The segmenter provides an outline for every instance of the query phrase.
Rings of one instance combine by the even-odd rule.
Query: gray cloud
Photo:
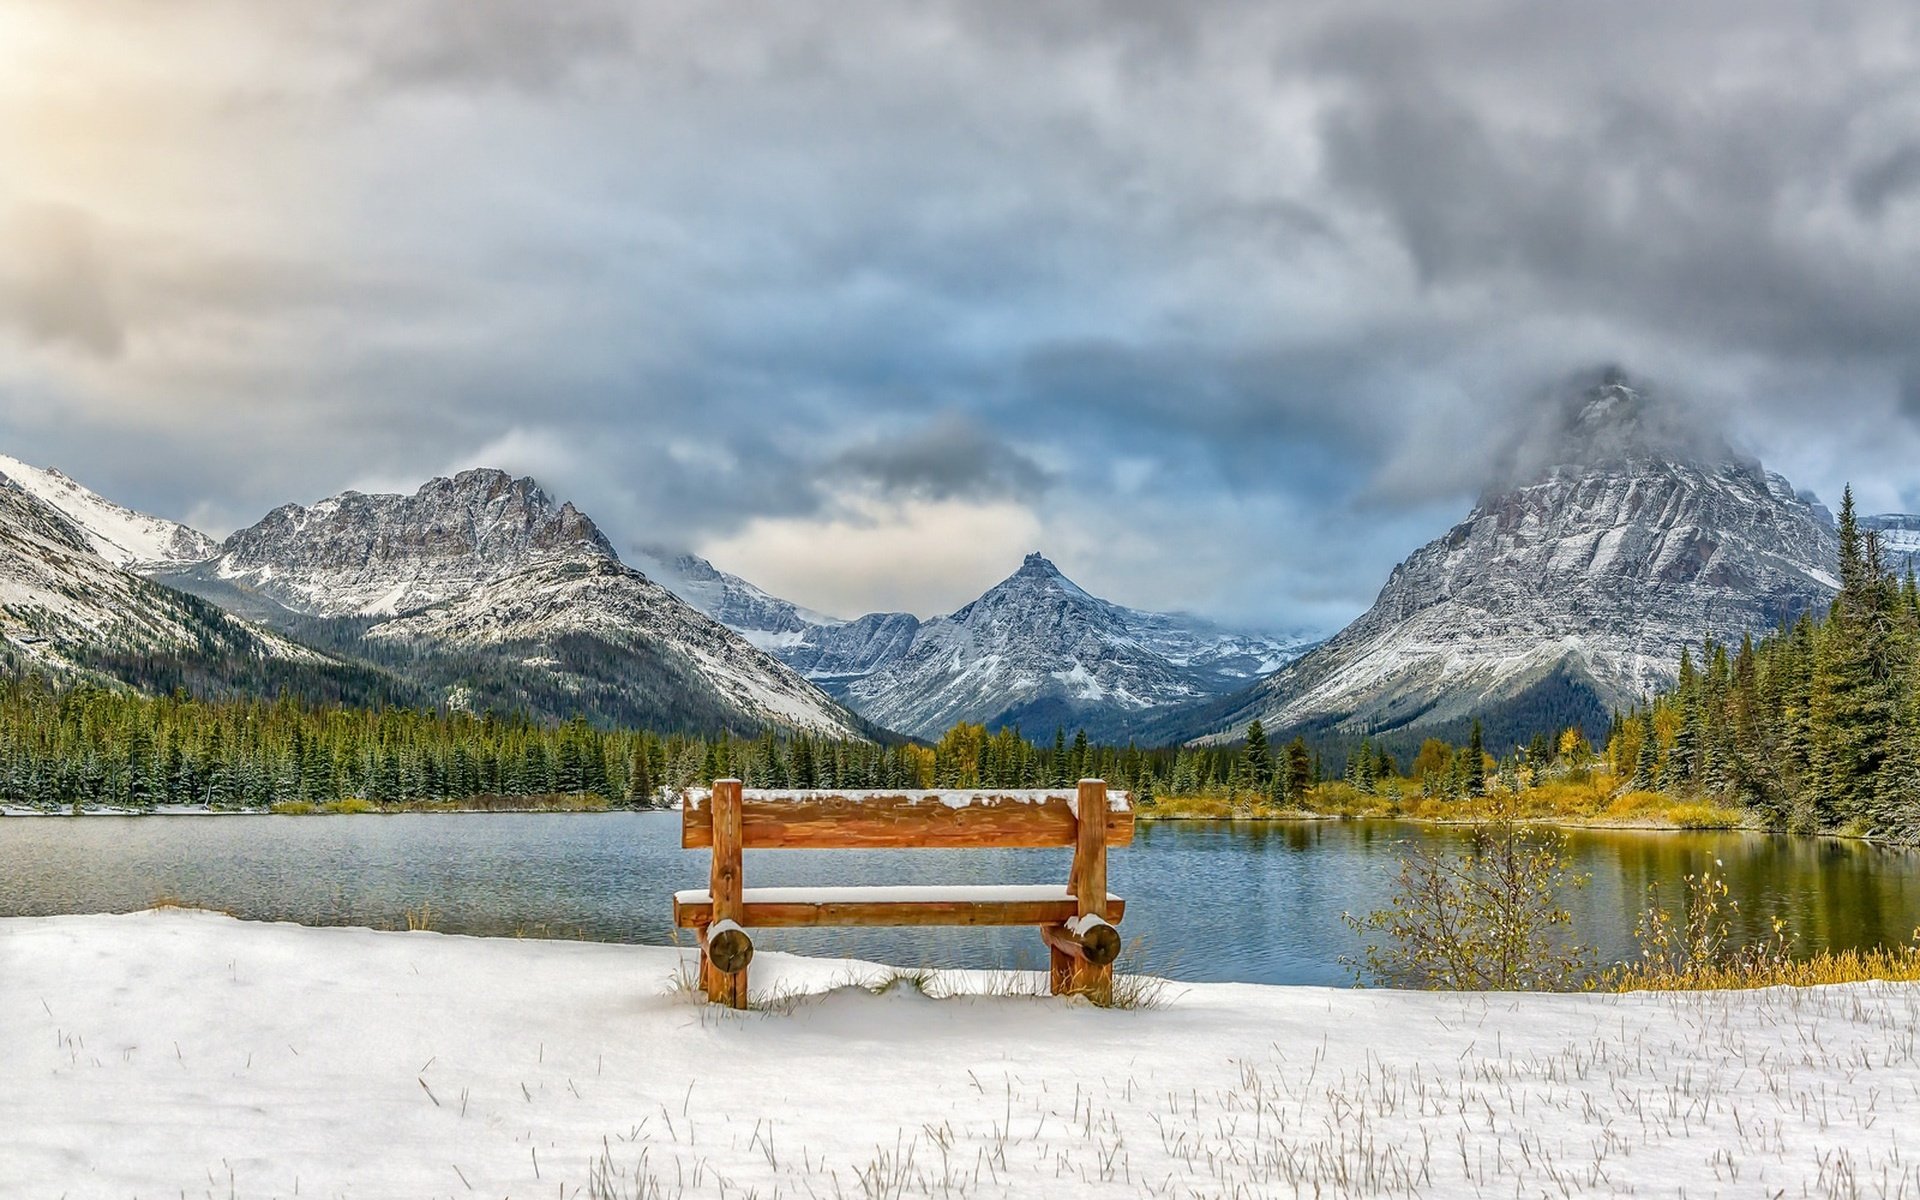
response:
[[[829,461],[821,479],[822,489],[830,489],[841,481],[873,483],[886,493],[935,500],[1034,499],[1055,481],[1055,476],[1024,453],[963,415],[949,413],[918,429],[897,436],[874,438],[845,450]]]
[[[596,0],[572,0],[564,4],[529,6],[505,0],[470,0],[466,3],[439,6],[427,23],[390,11],[355,16],[369,23],[352,27],[352,40],[365,55],[369,78],[377,84],[402,87],[501,88],[544,91],[567,86],[592,64],[623,59],[634,51],[630,6]]]
[[[7,447],[170,515],[233,521],[363,480],[414,480],[481,454],[521,458],[626,543],[721,543],[760,522],[838,519],[843,481],[901,501],[1022,506],[1060,557],[1117,597],[1247,618],[1333,620],[1366,604],[1388,567],[1471,499],[1571,370],[1608,361],[1650,378],[1799,483],[1830,495],[1852,478],[1869,506],[1905,503],[1920,445],[1912,330],[1920,327],[1920,13],[1902,0],[1536,5],[1515,0],[1156,3],[715,4],[641,7],[587,0],[537,6],[451,0],[345,9],[200,1],[178,19],[106,1],[37,10],[48,58],[25,62],[0,123],[27,132],[0,183],[0,207],[43,225],[0,257],[0,434]]]
[[[1920,185],[1920,144],[1909,143],[1860,168],[1849,180],[1849,192],[1854,204],[1863,216],[1877,220],[1882,217],[1890,202],[1910,194]]]

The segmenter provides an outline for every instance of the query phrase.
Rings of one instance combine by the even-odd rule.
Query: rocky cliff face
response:
[[[900,612],[870,613],[853,620],[812,626],[791,642],[775,649],[785,662],[830,689],[876,671],[906,657],[923,625],[913,614]]]
[[[618,557],[593,522],[569,503],[557,505],[531,480],[496,470],[469,470],[450,478],[435,478],[411,496],[347,492],[307,507],[291,503],[275,509],[259,522],[230,536],[195,574],[264,595],[295,612],[320,617],[395,615],[462,595],[480,585],[539,563],[558,560],[614,560]]]
[[[1781,479],[1709,440],[1682,434],[1658,402],[1614,377],[1571,398],[1541,444],[1520,455],[1521,479],[1486,494],[1464,521],[1396,566],[1371,609],[1323,646],[1261,683],[1233,706],[1208,713],[1209,731],[1227,739],[1256,714],[1270,728],[1332,730],[1343,734],[1457,726],[1472,716],[1502,713],[1522,722],[1529,704],[1547,697],[1563,713],[1584,711],[1588,720],[1672,682],[1682,647],[1770,628],[1832,597],[1837,546],[1829,513]]]

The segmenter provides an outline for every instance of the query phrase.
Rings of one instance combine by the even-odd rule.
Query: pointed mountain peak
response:
[[[1094,597],[1065,576],[1056,565],[1038,551],[1027,555],[1018,569],[969,603],[951,614],[954,619],[965,620],[990,612],[1023,609],[1036,603],[1046,604],[1057,598],[1065,597],[1073,607],[1111,607],[1106,602]]]
[[[460,471],[451,477],[437,477],[427,482],[416,492],[416,496],[450,495],[481,502],[494,501],[505,498],[534,510],[558,512],[572,508],[571,504],[557,506],[536,480],[529,476],[515,476],[503,469],[482,467]]]
[[[1096,599],[1066,576],[1054,563],[1040,552],[1036,551],[1026,555],[1020,567],[987,595],[991,595],[1006,590],[1019,592],[1037,589],[1047,592],[1058,592],[1090,600]]]
[[[1574,376],[1543,396],[1538,418],[1512,441],[1495,490],[1536,481],[1557,468],[1617,467],[1637,463],[1675,463],[1714,467],[1747,463],[1699,411],[1617,367],[1608,366]]]

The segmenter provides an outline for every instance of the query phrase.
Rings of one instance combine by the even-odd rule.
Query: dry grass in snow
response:
[[[1003,976],[953,971],[870,990],[881,969],[768,954],[755,963],[756,981],[784,1002],[743,1015],[704,1008],[673,986],[681,953],[671,949],[294,927],[170,909],[142,914],[0,920],[0,1194],[30,1196],[784,1197],[1823,1196],[1920,1196],[1920,985],[1886,984],[1750,992],[1556,996],[1428,994],[1222,985],[1174,985],[1155,1008],[1124,1012],[1016,995]]]

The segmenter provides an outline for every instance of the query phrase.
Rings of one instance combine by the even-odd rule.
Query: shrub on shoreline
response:
[[[1733,936],[1739,901],[1732,899],[1720,863],[1685,877],[1677,906],[1664,904],[1658,883],[1649,887],[1635,929],[1639,959],[1609,968],[1597,967],[1561,897],[1587,881],[1570,870],[1566,833],[1551,827],[1496,820],[1476,823],[1465,847],[1417,848],[1402,856],[1389,907],[1360,917],[1346,915],[1347,924],[1366,941],[1361,957],[1346,959],[1359,982],[1434,990],[1499,991],[1685,991],[1821,985],[1873,981],[1920,981],[1920,929],[1906,946],[1793,955],[1793,933],[1784,918],[1772,917],[1766,938],[1743,944]]]

